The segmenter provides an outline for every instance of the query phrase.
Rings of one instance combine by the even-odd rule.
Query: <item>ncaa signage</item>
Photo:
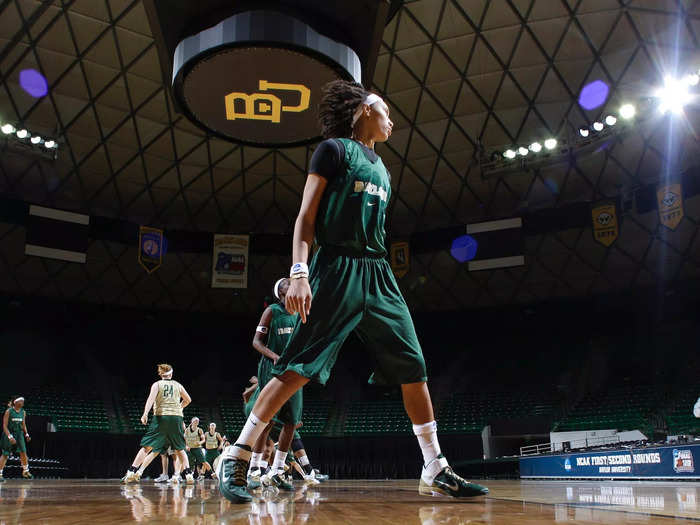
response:
[[[179,42],[174,53],[172,77],[175,98],[187,117],[207,132],[234,142],[263,147],[282,147],[302,145],[318,140],[317,109],[323,84],[338,79],[361,81],[361,64],[357,55],[350,47],[320,34],[302,21],[281,12],[259,10],[239,13]]]

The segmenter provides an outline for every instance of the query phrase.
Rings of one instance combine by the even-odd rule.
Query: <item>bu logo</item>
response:
[[[662,203],[667,207],[671,207],[676,201],[677,197],[674,193],[670,192],[666,192],[668,193],[665,193],[662,199]]]
[[[299,101],[297,105],[283,105],[279,97],[270,93],[255,93],[249,94],[238,92],[232,92],[225,96],[226,120],[234,120],[241,119],[269,121],[273,123],[280,123],[282,112],[303,112],[309,108],[310,98],[310,89],[301,84],[272,83],[265,80],[259,80],[259,91],[277,90],[282,91],[293,91],[299,93]],[[244,101],[244,112],[236,112],[236,100]]]
[[[606,212],[602,212],[598,215],[597,220],[600,224],[605,226],[609,223],[613,216]]]

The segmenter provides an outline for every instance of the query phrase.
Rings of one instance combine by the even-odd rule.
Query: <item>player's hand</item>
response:
[[[144,415],[141,416],[140,420],[143,425],[147,425],[148,417],[148,416],[144,414]]]
[[[13,445],[15,445],[17,442],[15,438],[14,437],[10,437],[12,438],[9,438],[10,443]]]
[[[186,451],[190,451],[190,447],[186,446]]]
[[[312,294],[309,283],[307,278],[301,278],[297,279],[292,279],[286,295],[285,304],[287,311],[291,314],[299,313],[301,317],[302,322],[306,323],[308,315],[309,316],[312,303]]]
[[[276,364],[280,357],[280,356],[276,354],[272,354],[274,355],[272,359],[273,360],[273,364]]]
[[[28,442],[32,441],[31,440],[31,436],[30,438],[29,434],[26,434],[25,436],[25,440]]]

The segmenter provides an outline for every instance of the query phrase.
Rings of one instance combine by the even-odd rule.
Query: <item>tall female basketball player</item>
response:
[[[377,367],[369,382],[401,384],[405,408],[425,459],[418,491],[427,494],[442,494],[457,497],[484,495],[489,489],[468,482],[453,472],[440,450],[435,419],[428,389],[426,367],[410,314],[386,259],[385,232],[386,211],[391,193],[389,174],[374,149],[375,144],[389,139],[393,125],[389,117],[389,108],[378,95],[366,91],[360,84],[334,80],[326,86],[319,112],[322,135],[328,139],[321,143],[313,154],[293,237],[293,262],[286,304],[287,311],[301,315],[288,344],[273,370],[274,377],[260,393],[251,414],[234,446],[228,449],[220,466],[224,473],[220,478],[221,493],[232,502],[250,502],[245,478],[252,447],[262,430],[284,403],[311,379],[324,384],[328,379],[343,342],[354,330],[373,355]],[[307,264],[314,236],[320,247],[314,255],[310,268]]]
[[[194,481],[185,451],[183,408],[191,403],[191,398],[183,386],[172,378],[174,369],[168,364],[159,364],[156,368],[161,379],[152,384],[141,418],[142,425],[148,424],[148,415],[152,407],[154,414],[148,429],[141,441],[141,448],[127,472],[124,479],[126,483],[139,481],[146,467],[162,451],[171,447],[178,459],[178,464],[184,468],[183,472],[189,485]],[[178,483],[180,472],[176,472],[170,482]]]
[[[0,440],[0,447],[2,455],[0,457],[0,482],[4,482],[3,471],[10,453],[18,452],[20,457],[20,462],[22,466],[22,477],[26,479],[32,479],[33,477],[29,470],[27,453],[26,452],[26,442],[30,441],[30,437],[26,425],[26,414],[24,408],[24,397],[18,396],[14,396],[8,404],[8,407],[4,413],[2,427],[2,437]]]

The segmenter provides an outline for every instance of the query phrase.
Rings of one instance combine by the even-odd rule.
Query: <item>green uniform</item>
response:
[[[185,389],[175,380],[158,380],[158,390],[154,406],[154,415],[144,436],[141,441],[141,447],[150,447],[157,451],[162,451],[170,447],[174,450],[185,450],[183,417],[180,392]]]
[[[275,375],[290,370],[325,385],[341,347],[348,335],[354,331],[372,355],[376,367],[369,382],[385,384],[402,384],[425,381],[427,377],[425,363],[409,311],[386,259],[385,232],[385,215],[391,192],[389,175],[380,158],[373,162],[358,143],[349,139],[339,139],[344,147],[343,167],[327,184],[316,218],[316,240],[320,246],[311,262],[309,279],[313,300],[311,312],[306,324],[298,320],[289,342],[273,371]]]
[[[12,407],[8,408],[9,413],[8,424],[8,430],[13,436],[16,442],[15,445],[11,443],[7,435],[3,431],[0,443],[0,447],[2,450],[2,455],[7,456],[14,452],[22,452],[26,453],[26,446],[24,432],[22,425],[25,415],[25,411],[22,407],[18,412]]]
[[[200,443],[202,435],[202,429],[198,427],[194,430],[191,429],[191,426],[187,426],[184,432],[184,436],[186,445],[189,449],[187,452],[188,459],[191,467],[205,462],[203,450],[202,449]]]
[[[289,314],[281,304],[276,303],[270,306],[273,314],[268,333],[267,347],[278,355],[282,354],[296,324],[297,316]],[[272,420],[285,424],[296,424],[301,421],[303,402],[303,393],[301,388],[287,401]],[[258,366],[258,388],[251,398],[253,404],[250,409],[251,411],[259,392],[271,379],[274,375],[273,370],[274,365],[272,360],[263,355],[260,359]]]
[[[252,409],[256,401],[260,391],[260,387],[258,386],[249,399],[244,405],[244,413],[247,419],[252,411]]]
[[[212,435],[208,430],[205,434],[205,459],[211,466],[216,458],[220,453],[218,449],[219,445],[219,439],[220,435],[217,431]]]

